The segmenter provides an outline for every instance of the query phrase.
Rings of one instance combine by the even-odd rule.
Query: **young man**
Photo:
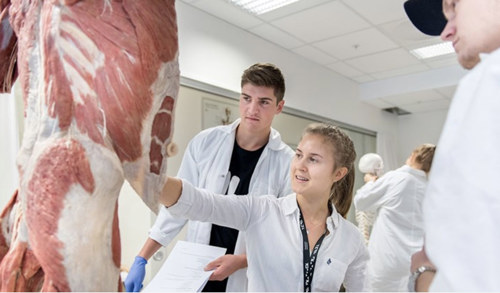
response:
[[[455,93],[441,137],[438,144],[424,204],[425,249],[413,256],[412,270],[414,272],[412,279],[417,281],[417,290],[425,290],[430,283],[430,289],[440,291],[498,291],[500,287],[500,230],[497,225],[500,221],[500,186],[497,182],[499,173],[500,155],[497,148],[500,143],[500,23],[500,0],[409,0],[404,4],[408,15],[417,28],[428,34],[435,35],[440,33],[443,40],[452,42],[460,64],[465,68],[472,69],[460,82]]]
[[[177,176],[186,180],[197,187],[204,188],[217,193],[256,196],[273,194],[281,197],[291,193],[289,174],[290,159],[294,154],[293,150],[281,141],[280,134],[271,127],[273,118],[282,111],[284,104],[285,83],[281,72],[275,65],[258,63],[253,65],[243,72],[241,83],[241,93],[239,105],[240,118],[230,125],[211,128],[201,132],[191,140],[185,153]],[[213,245],[227,248],[227,254],[208,264],[206,269],[216,269],[204,289],[208,292],[239,291],[246,291],[246,262],[244,235],[233,229],[201,222],[190,221],[186,240],[200,243]],[[163,206],[147,240],[135,260],[125,281],[126,291],[140,291],[144,277],[147,260],[162,246],[167,245],[179,232],[185,224],[187,220],[174,219]]]

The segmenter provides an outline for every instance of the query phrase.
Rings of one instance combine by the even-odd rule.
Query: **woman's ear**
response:
[[[341,167],[334,171],[334,182],[336,182],[340,180],[348,173],[348,169],[345,167]]]

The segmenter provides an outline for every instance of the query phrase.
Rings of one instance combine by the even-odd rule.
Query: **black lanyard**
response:
[[[306,229],[305,224],[302,213],[299,205],[300,217],[300,226],[303,238],[303,268],[304,278],[304,292],[311,292],[311,285],[312,281],[318,252],[324,238],[326,234],[326,230],[323,234],[319,239],[313,249],[312,253],[310,253],[309,248],[309,243]]]

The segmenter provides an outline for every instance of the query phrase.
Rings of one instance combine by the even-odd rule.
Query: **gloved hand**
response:
[[[145,267],[147,263],[146,259],[140,256],[136,256],[133,264],[129,271],[126,279],[124,283],[126,292],[138,292],[142,289],[143,285],[143,281],[145,277]]]

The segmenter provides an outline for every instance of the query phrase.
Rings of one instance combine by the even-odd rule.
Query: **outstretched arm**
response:
[[[167,181],[167,182],[166,182],[160,195],[160,203],[166,206],[167,207],[169,207],[177,203],[182,191],[182,182],[180,179],[168,176]]]
[[[164,205],[173,216],[198,221],[207,222],[236,229],[244,232],[256,219],[261,219],[266,210],[270,205],[266,204],[270,198],[261,196],[257,197],[248,196],[226,195],[216,194],[205,189],[196,188],[186,180],[173,177],[168,177],[160,196],[160,203]]]

